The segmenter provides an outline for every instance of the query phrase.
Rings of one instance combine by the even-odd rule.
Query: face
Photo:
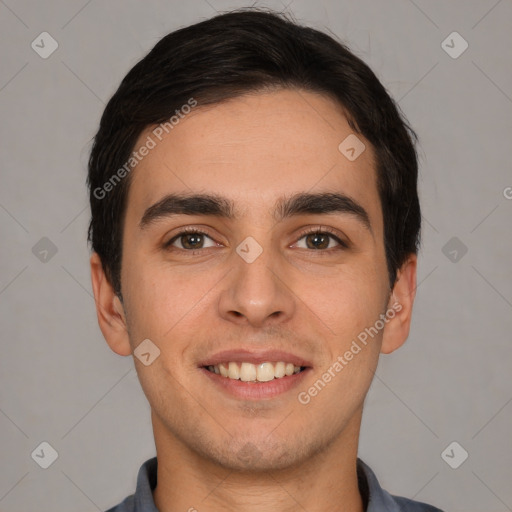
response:
[[[383,318],[396,301],[389,288],[383,237],[383,222],[376,182],[374,154],[368,141],[357,135],[366,148],[356,159],[349,160],[337,146],[353,133],[340,107],[327,97],[304,91],[282,90],[270,93],[252,94],[207,108],[196,107],[164,136],[132,172],[124,229],[121,282],[124,304],[113,298],[120,319],[114,333],[107,325],[101,327],[113,351],[127,355],[148,338],[161,352],[148,367],[134,358],[141,385],[150,403],[157,444],[165,438],[212,462],[231,469],[291,467],[339,443],[345,434],[358,431],[364,398],[371,382],[384,339],[389,352],[405,340],[408,328],[407,307]],[[145,142],[155,126],[142,133],[136,148]],[[164,201],[169,194],[180,195],[180,201]],[[96,298],[102,293],[94,275]]]

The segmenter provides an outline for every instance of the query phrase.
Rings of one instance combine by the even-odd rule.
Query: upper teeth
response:
[[[289,376],[300,371],[301,367],[292,365],[294,363],[276,362],[264,362],[256,365],[248,362],[236,363],[238,362],[230,362],[228,363],[222,363],[218,365],[208,366],[209,370],[217,374],[236,380],[241,380],[246,382],[253,381],[265,382],[277,378],[281,378],[285,376]]]

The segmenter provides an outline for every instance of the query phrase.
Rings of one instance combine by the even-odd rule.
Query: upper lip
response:
[[[217,365],[221,363],[232,362],[246,362],[254,364],[259,364],[265,362],[279,362],[292,363],[296,366],[311,367],[310,362],[298,356],[288,352],[279,350],[268,350],[260,351],[240,349],[226,350],[214,354],[206,358],[199,363],[200,367]]]

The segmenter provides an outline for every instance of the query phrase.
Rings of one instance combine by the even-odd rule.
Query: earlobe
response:
[[[384,330],[381,348],[381,353],[387,354],[392,352],[404,344],[409,334],[412,316],[412,312],[416,289],[416,280],[417,258],[416,254],[411,254],[399,270],[397,276],[390,298],[388,305],[388,312],[394,311],[395,313],[387,315],[390,318]]]
[[[91,274],[91,278],[99,326],[105,339],[112,350],[116,353],[124,356],[131,355],[132,351],[130,346],[125,314],[123,305],[115,293],[113,287],[106,277],[100,257],[96,252],[93,252],[90,259]]]

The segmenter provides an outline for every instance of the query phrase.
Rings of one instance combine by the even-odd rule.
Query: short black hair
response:
[[[217,15],[207,20],[177,30],[160,39],[150,52],[129,71],[105,108],[93,143],[89,160],[87,184],[90,192],[91,219],[88,232],[88,240],[101,259],[104,271],[115,292],[121,298],[121,270],[123,227],[131,175],[126,167],[138,138],[147,127],[167,122],[184,105],[190,104],[191,99],[200,106],[216,104],[248,93],[283,88],[299,89],[324,94],[335,100],[343,109],[352,130],[363,135],[372,145],[376,155],[377,184],[384,222],[384,241],[390,287],[394,285],[398,270],[411,253],[417,254],[420,243],[421,214],[417,189],[418,166],[415,145],[418,139],[399,108],[371,69],[344,44],[325,33],[297,23],[288,15],[264,9],[241,9]]]

